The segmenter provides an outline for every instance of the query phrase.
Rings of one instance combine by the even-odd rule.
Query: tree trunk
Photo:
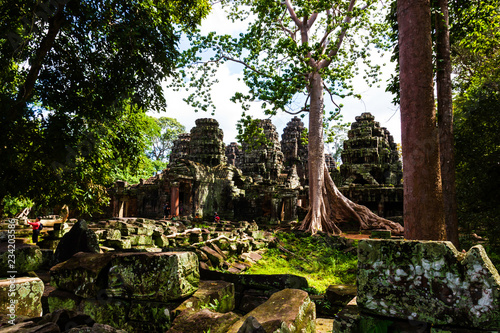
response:
[[[33,94],[34,87],[44,60],[47,54],[52,48],[57,35],[58,34],[65,19],[64,10],[66,3],[57,3],[57,10],[53,17],[48,20],[48,26],[47,33],[40,42],[40,45],[36,52],[34,59],[31,60],[30,69],[24,83],[20,89],[17,98],[18,109],[22,108]],[[13,111],[14,115],[17,112]]]
[[[360,229],[387,229],[392,231],[396,234],[401,234],[404,228],[398,224],[380,217],[365,207],[354,203],[344,196],[337,188],[332,180],[325,164],[323,134],[323,83],[320,74],[316,73],[311,75],[310,84],[311,101],[309,115],[309,154],[308,158],[309,168],[309,211],[298,230],[314,233],[320,231],[332,234],[339,234],[342,233],[336,223],[353,220],[357,220],[360,224]]]
[[[449,19],[448,10],[448,0],[438,0],[439,9],[436,15],[436,24],[437,36],[436,34],[437,74],[436,78],[437,86],[438,114],[439,142],[441,171],[443,192],[443,197],[447,240],[451,241],[459,249],[458,224],[456,194],[453,128],[453,109],[452,94],[450,46],[448,23]]]
[[[446,240],[440,168],[438,133],[434,104],[431,29],[431,16],[429,0],[397,0],[397,12],[399,32],[400,94],[400,103],[402,134],[404,197],[404,214],[405,238],[410,239],[435,240]]]

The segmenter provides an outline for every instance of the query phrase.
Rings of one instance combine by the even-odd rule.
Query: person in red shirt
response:
[[[36,222],[26,222],[32,226],[32,240],[35,245],[38,241],[38,236],[40,233],[40,223],[41,225],[40,219],[42,218],[38,217],[37,217],[35,221]]]
[[[217,212],[216,211],[214,218],[214,222],[218,223],[219,221],[220,223],[220,218]]]

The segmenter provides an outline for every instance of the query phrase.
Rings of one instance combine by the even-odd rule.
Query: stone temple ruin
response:
[[[330,285],[323,295],[309,294],[307,278],[289,274],[240,274],[259,260],[265,248],[280,247],[270,231],[259,229],[257,222],[225,221],[194,228],[190,219],[182,221],[167,219],[153,220],[131,217],[117,217],[93,222],[54,222],[43,231],[43,240],[34,245],[25,243],[31,230],[17,218],[0,225],[0,332],[45,332],[50,333],[103,332],[232,333],[253,332],[329,332],[342,333],[397,332],[421,333],[498,332],[500,328],[500,276],[481,245],[474,246],[467,252],[457,250],[451,242],[406,240],[388,235],[386,231],[372,232],[371,239],[355,240],[335,235],[316,235],[318,241],[324,242],[344,253],[357,251],[356,285]],[[280,220],[297,213],[307,185],[307,150],[295,129],[304,125],[295,117],[284,132],[280,145],[274,126],[267,120],[260,123],[271,144],[248,153],[234,143],[224,148],[221,131],[214,119],[200,119],[190,135],[182,135],[176,143],[171,165],[159,175],[135,185],[117,183],[113,210],[120,215],[137,214],[161,215],[163,202],[171,202],[174,216],[209,216],[214,209],[235,217],[263,213]],[[339,172],[347,181],[342,188],[358,201],[379,209],[381,214],[398,214],[401,169],[395,146],[386,130],[381,129],[370,114],[362,114],[352,126],[342,157],[344,162]],[[329,321],[321,329],[319,315],[328,315]]]
[[[276,128],[269,119],[259,121],[268,143],[251,150],[245,141],[241,147],[235,143],[225,146],[223,142],[223,133],[215,119],[198,119],[190,133],[181,134],[174,143],[168,167],[159,174],[132,186],[119,180],[112,190],[112,204],[109,214],[114,217],[135,216],[154,218],[163,216],[163,207],[169,203],[171,216],[198,218],[211,220],[215,212],[229,220],[253,220],[265,222],[294,221],[303,217],[307,208],[308,166],[308,147],[301,139],[305,124],[295,116],[286,126],[280,140]],[[383,217],[401,216],[403,192],[401,183],[402,173],[396,145],[386,128],[381,128],[370,113],[362,113],[353,124],[344,145],[340,174],[331,155],[326,156],[327,165],[335,179],[343,179],[343,184],[337,184],[342,192],[353,201],[366,206]]]

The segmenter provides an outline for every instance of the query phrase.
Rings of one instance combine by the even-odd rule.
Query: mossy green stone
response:
[[[44,284],[39,278],[29,277],[17,277],[14,279],[0,279],[0,314],[7,315],[12,313],[17,316],[38,317],[42,315],[42,306],[41,299],[44,289]]]
[[[9,271],[16,271],[17,276],[28,272],[37,270],[43,262],[42,253],[39,247],[35,245],[31,245],[20,243],[16,243],[14,249],[8,247],[8,243],[2,243],[0,246],[0,277],[9,277]]]
[[[437,325],[451,324],[469,328],[498,329],[500,325],[500,276],[481,246],[472,247],[467,253],[459,253],[451,242],[389,240],[361,240],[358,246],[358,274],[357,278],[358,290],[357,303],[363,311],[378,315],[425,322]]]

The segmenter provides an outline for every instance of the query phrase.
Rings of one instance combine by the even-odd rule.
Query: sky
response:
[[[210,112],[196,112],[181,99],[188,96],[188,92],[174,91],[164,87],[165,97],[168,105],[164,112],[150,114],[156,117],[169,117],[177,119],[185,127],[188,133],[195,125],[195,120],[199,118],[215,118],[219,123],[219,127],[224,131],[224,142],[228,144],[236,141],[237,130],[236,125],[242,114],[241,106],[230,101],[230,97],[237,91],[245,92],[249,91],[242,80],[238,82],[238,78],[242,78],[242,67],[234,64],[230,65],[226,64],[220,67],[217,76],[219,82],[212,88],[212,98],[216,108],[215,115],[212,116]],[[361,94],[362,99],[349,98],[334,100],[338,104],[343,104],[342,114],[344,122],[355,122],[355,117],[364,112],[370,112],[380,124],[381,127],[386,127],[393,136],[396,143],[401,143],[400,116],[399,107],[392,104],[393,95],[385,91],[386,81],[394,71],[394,65],[389,60],[391,55],[388,53],[381,57],[377,52],[371,52],[377,57],[371,62],[386,64],[383,68],[380,87],[368,87],[362,78],[362,74],[353,81],[356,92]],[[235,24],[226,19],[223,11],[215,6],[210,15],[202,23],[201,32],[215,31],[220,34],[236,34],[245,30],[244,23]],[[270,119],[276,127],[280,138],[284,127],[295,116],[282,112]],[[259,103],[255,103],[247,114],[260,119],[269,118],[262,111]],[[307,127],[307,114],[303,121]],[[325,102],[329,102],[329,96],[325,96]]]

